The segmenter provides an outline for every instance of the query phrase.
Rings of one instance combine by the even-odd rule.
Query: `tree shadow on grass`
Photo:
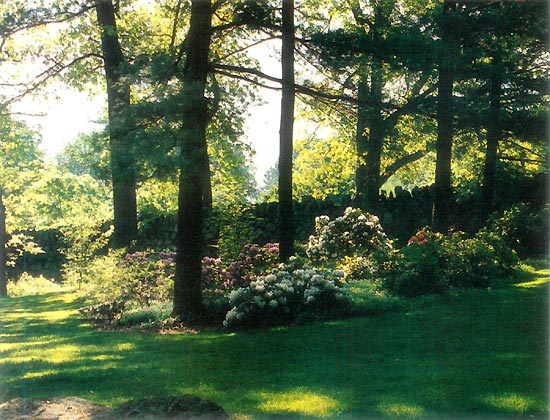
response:
[[[61,293],[0,302],[2,316],[0,374],[0,399],[26,396],[50,398],[73,395],[109,404],[115,404],[140,397],[191,394],[216,402],[229,412],[251,415],[255,418],[298,419],[326,417],[347,419],[406,418],[460,419],[489,418],[548,418],[547,351],[547,293],[544,286],[525,290],[515,287],[489,291],[474,291],[458,298],[432,303],[406,313],[393,313],[373,317],[330,322],[312,325],[224,334],[206,331],[196,335],[148,335],[125,332],[98,332],[88,327],[75,311],[79,304]]]

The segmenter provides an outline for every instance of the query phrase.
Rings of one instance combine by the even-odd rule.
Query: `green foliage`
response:
[[[34,238],[28,235],[21,233],[11,235],[11,236],[6,245],[7,246],[8,258],[7,265],[14,267],[20,258],[25,258],[25,254],[30,255],[34,255],[43,254],[44,250],[33,240]]]
[[[518,253],[522,257],[537,255],[547,249],[549,228],[550,212],[550,208],[547,204],[543,209],[536,212],[527,204],[520,203],[515,205],[501,213],[496,213],[491,216],[488,229],[504,240],[507,245]]]
[[[86,219],[81,218],[70,221],[73,222],[59,228],[64,240],[65,246],[59,251],[66,257],[62,269],[64,277],[70,281],[75,283],[79,286],[88,278],[93,268],[93,260],[99,253],[105,251],[113,231],[113,226],[103,221],[97,221],[93,219]]]
[[[171,297],[174,271],[174,252],[156,252],[149,250],[129,253],[111,251],[108,255],[95,258],[87,264],[86,270],[79,272],[76,281],[83,287],[83,291],[97,304],[82,308],[82,314],[97,322],[118,323],[125,312],[134,309],[149,309],[153,306],[170,301]],[[70,283],[76,282],[70,275],[66,280]]]
[[[441,264],[443,269],[443,276],[448,286],[452,287],[467,288],[482,288],[491,286],[504,274],[500,269],[503,265],[498,254],[492,244],[483,239],[494,239],[485,235],[481,236],[477,235],[471,238],[466,237],[460,233],[456,233],[446,237],[442,244]]]
[[[293,170],[293,194],[297,197],[311,196],[317,199],[323,199],[328,196],[341,195],[351,195],[354,189],[354,178],[356,162],[355,150],[352,144],[344,139],[336,137],[325,139],[312,139],[296,142],[294,149],[295,156]]]

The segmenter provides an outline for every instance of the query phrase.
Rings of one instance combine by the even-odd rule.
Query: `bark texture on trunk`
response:
[[[127,64],[119,42],[117,30],[114,6],[112,0],[106,0],[96,3],[96,11],[98,23],[101,30],[102,49],[107,86],[111,165],[113,192],[114,224],[113,242],[115,247],[124,247],[130,245],[137,236],[136,168],[132,142],[129,134],[134,128],[130,116],[130,84],[126,76],[126,70]]]
[[[383,144],[385,135],[384,124],[384,118],[382,114],[382,89],[383,85],[382,70],[377,66],[373,66],[371,77],[371,82],[369,100],[371,105],[369,115],[369,140],[366,167],[367,165],[366,194],[366,208],[370,213],[377,214],[379,209],[379,193],[381,170],[381,157]]]
[[[361,209],[366,210],[367,206],[367,178],[368,174],[367,169],[367,158],[369,143],[369,137],[366,131],[368,127],[368,82],[365,73],[362,73],[358,85],[358,105],[357,114],[356,137],[357,166],[355,176],[357,200],[357,204]]]
[[[451,182],[452,174],[451,166],[452,158],[453,130],[453,78],[451,60],[453,59],[448,55],[443,53],[438,66],[439,73],[437,101],[437,122],[436,163],[434,193],[434,204],[432,228],[436,231],[444,233],[448,231],[450,221],[449,217],[452,204],[452,186]],[[442,31],[442,43],[448,46],[450,41],[447,28],[443,26]],[[449,2],[445,1],[444,8],[444,14],[448,14],[450,6]]]
[[[294,216],[292,186],[293,181],[292,176],[294,108],[295,97],[294,84],[294,0],[283,0],[282,19],[282,52],[281,56],[282,66],[282,88],[280,134],[279,179],[278,197],[279,201],[279,226],[280,258],[282,262],[286,262],[294,253]]]
[[[3,190],[4,189],[0,188],[0,296],[7,296],[7,273],[6,269],[7,257],[7,249],[6,249],[8,238],[6,227],[6,210],[3,201]]]
[[[491,77],[490,84],[490,102],[489,119],[487,128],[486,151],[483,176],[482,203],[482,221],[486,220],[493,209],[495,185],[496,171],[498,159],[498,147],[501,136],[500,121],[500,115],[502,83],[499,76],[495,74]]]
[[[191,6],[191,17],[187,42],[187,54],[184,69],[183,78],[185,103],[182,124],[178,209],[177,251],[174,284],[174,314],[186,318],[196,318],[202,315],[202,302],[201,265],[204,249],[204,233],[205,205],[204,189],[206,181],[205,170],[208,157],[206,139],[206,131],[208,120],[207,102],[205,95],[208,71],[208,57],[210,48],[211,18],[211,0],[193,0]]]

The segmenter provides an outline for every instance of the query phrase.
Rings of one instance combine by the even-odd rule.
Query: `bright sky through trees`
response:
[[[46,152],[47,156],[52,158],[58,153],[79,134],[84,134],[103,129],[105,122],[106,97],[102,94],[91,96],[87,93],[72,90],[61,84],[57,88],[53,87],[45,89],[43,93],[25,98],[14,106],[14,111],[23,114],[30,114],[21,117],[33,127],[40,131],[42,135],[42,141],[41,148]],[[261,89],[262,104],[250,108],[246,124],[246,132],[247,140],[256,152],[253,159],[256,169],[256,178],[258,185],[262,184],[265,172],[276,163],[278,155],[278,139],[280,104],[280,92],[268,89]],[[258,56],[263,65],[261,70],[276,77],[280,77],[280,71],[277,59],[271,57],[263,50]]]

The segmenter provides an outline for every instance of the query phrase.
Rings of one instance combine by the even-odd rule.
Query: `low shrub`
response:
[[[115,324],[120,320],[126,308],[126,302],[119,299],[114,301],[101,303],[96,305],[92,305],[80,308],[79,311],[84,317],[96,324]]]
[[[380,275],[386,288],[393,293],[401,296],[414,297],[424,295],[441,293],[450,288],[481,288],[490,287],[494,281],[510,273],[513,266],[517,264],[518,260],[515,252],[508,247],[505,242],[494,233],[486,230],[481,231],[472,237],[460,232],[453,233],[446,236],[424,230],[409,239],[407,246],[392,254],[384,264]]]
[[[27,273],[22,273],[16,281],[8,280],[7,287],[8,295],[12,297],[35,295],[40,294],[60,291],[62,287],[60,284],[51,279],[48,279],[41,275],[37,276],[34,276]]]
[[[124,253],[120,251],[112,251],[106,256],[94,258],[86,269],[73,276],[68,272],[67,282],[75,282],[91,301],[99,303],[81,309],[81,313],[94,322],[119,323],[125,313],[134,309],[149,309],[154,305],[171,300],[174,270],[174,253],[169,251],[157,252],[150,250],[131,253]]]
[[[440,263],[441,259],[441,250],[438,236],[434,234],[421,231],[414,237],[410,239],[408,245],[398,251],[394,252],[384,264],[380,274],[382,276],[384,287],[396,295],[408,297],[415,297],[428,294],[434,294],[443,292],[447,287]]]
[[[483,231],[470,238],[462,233],[457,233],[447,236],[442,242],[442,260],[443,274],[450,287],[469,288],[484,288],[489,287],[498,279],[506,275],[509,271],[518,261],[514,252],[500,239],[496,235]]]
[[[224,323],[224,327],[278,325],[304,321],[305,320],[331,317],[350,308],[350,299],[341,282],[344,274],[340,271],[328,271],[308,269],[299,269],[293,270],[286,266],[281,265],[280,269],[274,269],[272,273],[259,276],[247,286],[236,289],[231,292],[229,299],[232,308],[227,314]]]

